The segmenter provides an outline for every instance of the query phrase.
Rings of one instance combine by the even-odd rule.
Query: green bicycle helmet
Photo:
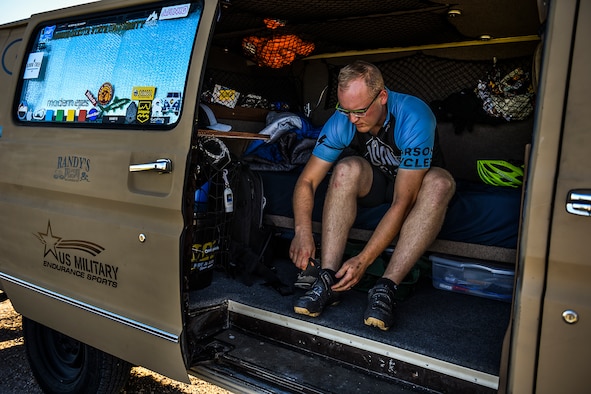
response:
[[[523,184],[523,166],[518,167],[504,160],[478,160],[477,165],[478,175],[484,183],[495,186],[501,186],[517,188]]]

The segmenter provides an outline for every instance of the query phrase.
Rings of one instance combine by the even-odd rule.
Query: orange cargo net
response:
[[[273,68],[280,68],[290,64],[295,60],[296,56],[307,56],[316,48],[313,43],[304,41],[295,35],[291,34],[289,35],[283,35],[270,38],[264,38],[253,36],[245,37],[242,42],[243,50],[255,60],[259,66],[265,66]]]

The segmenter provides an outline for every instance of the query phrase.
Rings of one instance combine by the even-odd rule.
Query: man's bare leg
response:
[[[393,311],[396,286],[400,284],[411,269],[437,236],[443,223],[448,204],[455,191],[455,184],[450,174],[446,171],[436,167],[429,170],[423,180],[416,202],[402,225],[397,243],[392,257],[383,276],[369,292],[368,297],[368,305],[364,315],[364,324],[374,326],[382,330],[388,330],[393,324],[395,320]]]
[[[342,160],[334,167],[326,197],[323,212],[321,258],[322,268],[338,271],[341,266],[349,232],[353,225],[357,214],[357,200],[360,195],[364,195],[368,193],[372,183],[373,173],[369,164],[365,159],[357,157],[350,157]]]
[[[415,204],[403,224],[393,255],[383,276],[398,284],[402,281],[416,263],[436,238],[442,226],[448,205],[455,191],[455,183],[449,172],[437,167],[433,167],[426,174]]]
[[[310,290],[294,302],[294,312],[314,317],[319,315],[326,306],[335,304],[339,302],[341,293],[331,289],[336,280],[335,275],[342,263],[342,259],[349,231],[353,224],[357,213],[357,198],[361,191],[363,196],[368,192],[372,181],[373,173],[369,164],[364,159],[351,157],[344,159],[335,165],[328,189],[323,212],[321,262],[322,270],[320,270],[318,278]]]

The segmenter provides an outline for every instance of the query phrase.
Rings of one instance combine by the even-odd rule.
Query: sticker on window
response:
[[[35,79],[39,77],[41,69],[43,63],[44,53],[42,52],[38,52],[34,53],[30,53],[25,67],[25,71],[22,79]]]
[[[53,23],[39,28],[35,40],[29,48],[27,61],[21,74],[22,88],[16,116],[20,122],[43,123],[122,125],[132,125],[157,128],[166,125],[172,126],[178,122],[182,111],[182,98],[186,83],[190,58],[203,6],[202,1],[160,7],[150,6],[108,16],[91,17],[83,20]]]

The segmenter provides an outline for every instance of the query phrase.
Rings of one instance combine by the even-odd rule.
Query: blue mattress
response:
[[[490,186],[477,183],[457,181],[456,192],[450,203],[443,226],[439,234],[438,239],[515,249],[517,245],[518,228],[520,211],[521,189],[516,189]],[[289,172],[273,171],[258,171],[262,176],[264,187],[264,192],[267,202],[265,209],[265,213],[293,218],[292,198],[294,186],[300,171],[297,169]],[[354,227],[360,229],[373,230],[388,208],[388,203],[372,208],[358,207],[358,214]],[[323,204],[327,183],[326,179],[320,186],[315,198],[315,206],[313,214],[313,221],[321,221]]]

